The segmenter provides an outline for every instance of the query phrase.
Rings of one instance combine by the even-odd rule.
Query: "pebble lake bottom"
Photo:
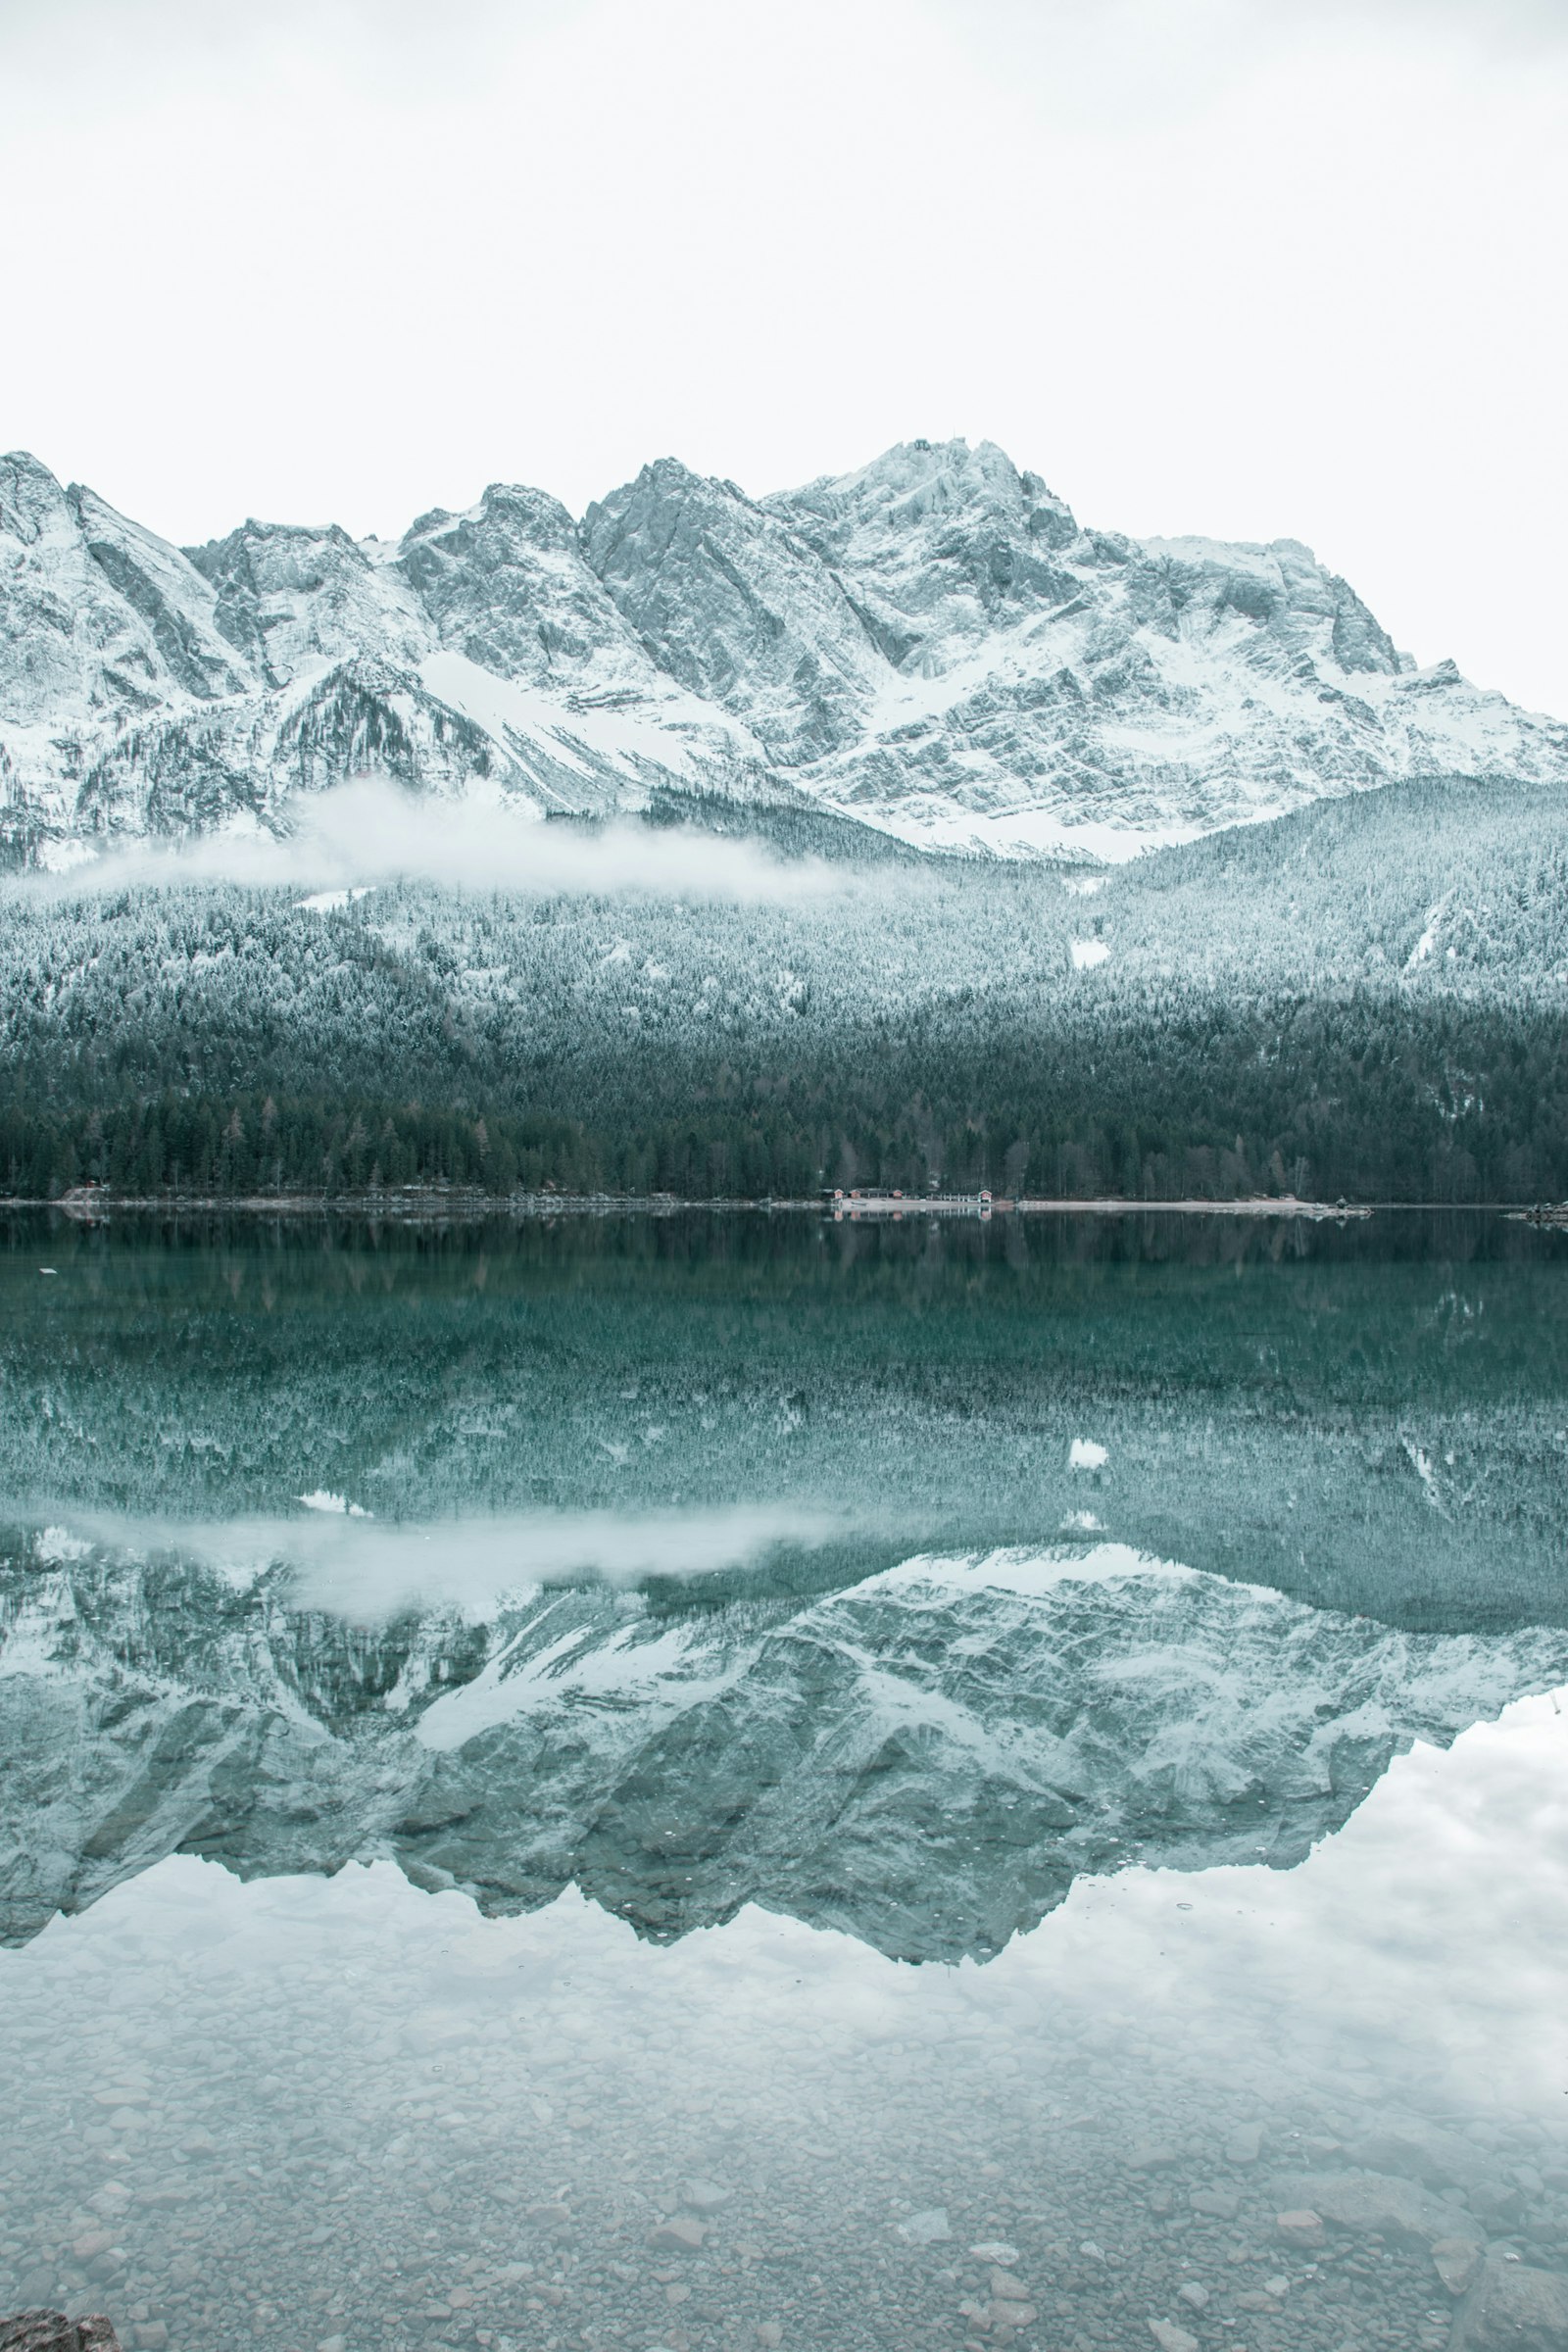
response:
[[[0,2305],[107,2311],[137,2352],[832,2348],[1304,2352],[1568,2342],[1568,1239],[1479,1216],[1298,1233],[1059,1227],[1020,1261],[996,1235],[737,1230],[411,1234],[13,1221],[0,1248],[7,1412],[0,1448]]]

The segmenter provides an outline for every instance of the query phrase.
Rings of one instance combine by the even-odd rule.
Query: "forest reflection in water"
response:
[[[1454,2311],[1479,2344],[1516,2281],[1568,2270],[1568,2059],[1557,1963],[1568,1919],[1564,1465],[1568,1458],[1568,1240],[1479,1217],[1347,1229],[1158,1223],[924,1235],[724,1220],[413,1231],[10,1227],[0,1276],[6,1319],[0,1577],[0,2026],[19,2125],[0,2163],[0,2295],[110,2303],[172,2344],[838,2344],[1148,2342],[1151,2323],[1229,2344],[1446,2343]],[[1306,2202],[1320,2220],[1298,2243],[1275,2217]]]

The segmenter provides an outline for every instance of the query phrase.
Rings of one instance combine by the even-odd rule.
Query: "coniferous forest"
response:
[[[836,1183],[1088,1197],[1224,1199],[1262,1193],[1386,1200],[1535,1200],[1568,1195],[1568,827],[1552,788],[1468,785],[1393,787],[1157,854],[1105,873],[906,857],[781,861],[765,889],[747,897],[458,890],[403,880],[351,896],[210,881],[6,885],[0,940],[0,1190],[44,1200],[89,1182],[124,1195],[337,1195],[439,1184],[479,1190],[796,1199]],[[721,829],[750,821],[723,806],[697,812]]]

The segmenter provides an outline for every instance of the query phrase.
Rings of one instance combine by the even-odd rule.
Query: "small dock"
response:
[[[999,1210],[1011,1212],[1019,1204],[1008,1199],[996,1199],[989,1191],[966,1195],[918,1194],[863,1188],[834,1191],[824,1201],[835,1222],[871,1220],[890,1221],[936,1216],[989,1218]]]

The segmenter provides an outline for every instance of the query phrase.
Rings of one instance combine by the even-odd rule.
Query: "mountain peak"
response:
[[[879,654],[849,598],[827,564],[766,504],[755,504],[733,485],[695,474],[678,460],[662,459],[586,513],[580,533],[586,560],[655,662],[684,686],[746,722],[782,765],[796,766],[853,742],[878,681]]]
[[[29,452],[18,449],[0,456],[0,533],[31,546],[51,521],[59,521],[66,514],[66,492],[57,477]]]
[[[1076,536],[1070,511],[1034,472],[1021,472],[1004,450],[986,439],[972,446],[961,437],[940,442],[920,438],[895,444],[867,465],[844,474],[820,476],[797,490],[778,493],[762,503],[782,511],[854,509],[863,514],[877,508],[897,510],[906,522],[914,523],[936,509],[979,505],[1030,514],[1043,507],[1065,518]]]
[[[1035,475],[1021,473],[995,443],[915,441],[896,445],[871,464],[845,476],[828,476],[764,502],[843,576],[874,640],[895,669],[932,677],[948,670],[1009,614],[1061,606],[1074,591],[1054,557],[1080,537],[1072,512]]]
[[[558,688],[574,696],[658,693],[659,672],[583,557],[577,524],[559,499],[525,486],[493,482],[475,507],[461,514],[429,514],[411,526],[399,546],[397,565],[431,621],[438,641],[484,670],[530,687]]]

